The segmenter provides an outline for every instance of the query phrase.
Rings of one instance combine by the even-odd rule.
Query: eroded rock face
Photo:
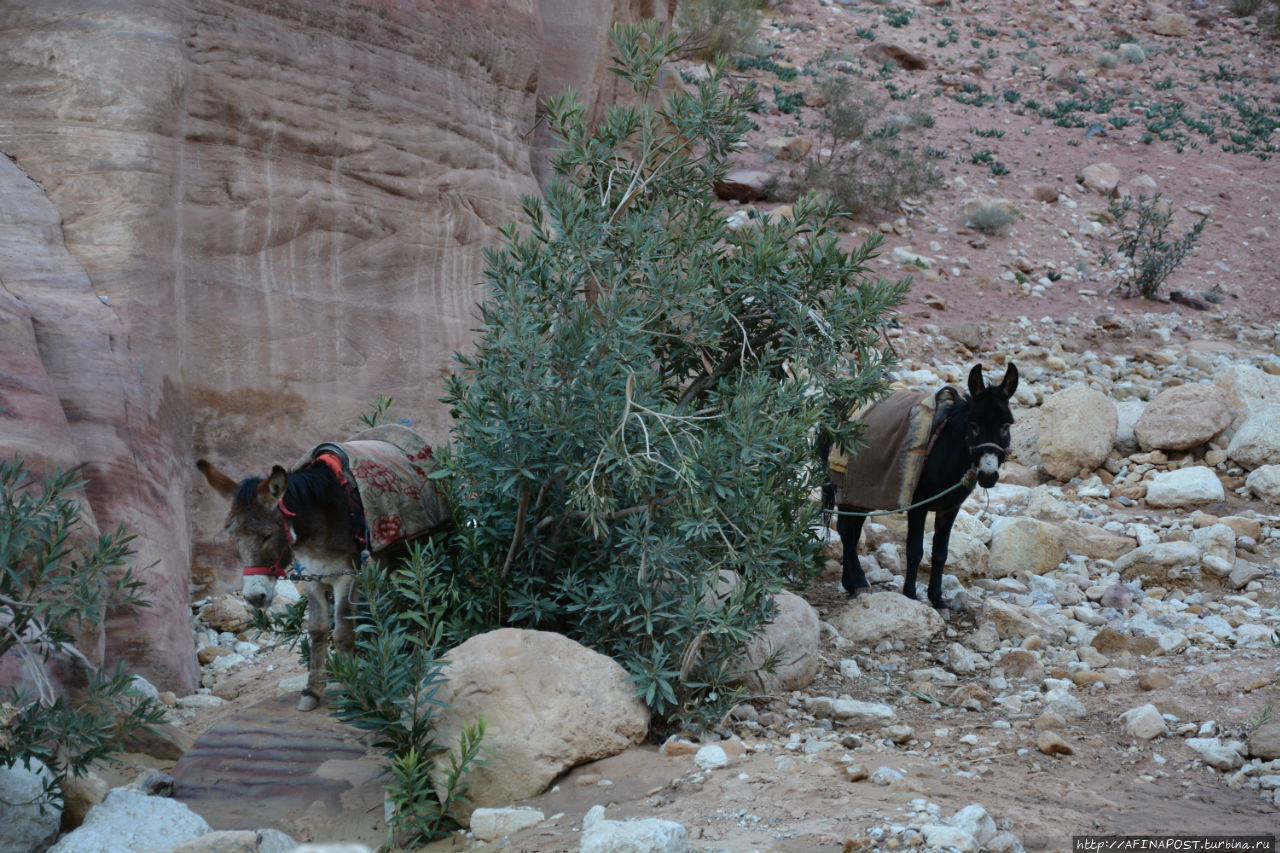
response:
[[[186,625],[189,582],[211,594],[236,586],[233,551],[219,534],[225,510],[218,498],[190,484],[193,456],[214,458],[236,476],[258,473],[325,439],[344,437],[375,395],[387,394],[430,442],[447,436],[447,414],[437,403],[453,352],[468,346],[482,273],[481,247],[494,243],[497,227],[518,217],[518,196],[537,190],[530,161],[536,98],[573,85],[599,111],[621,83],[607,72],[610,22],[671,15],[666,2],[621,0],[590,7],[554,0],[480,0],[466,4],[235,0],[75,0],[52,7],[37,0],[15,0],[0,7],[0,93],[6,108],[0,175],[0,318],[4,363],[20,365],[22,381],[0,385],[9,412],[0,451],[22,453],[42,468],[85,463],[88,503],[103,530],[124,522],[139,534],[137,558],[153,605],[135,624],[131,613],[111,616],[106,659],[125,659],[159,686],[185,694],[195,687],[196,663]]]

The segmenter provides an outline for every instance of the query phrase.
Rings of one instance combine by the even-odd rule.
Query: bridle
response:
[[[250,566],[243,569],[243,576],[269,575],[278,578],[288,578],[289,571],[284,565],[286,556],[283,552],[271,566]],[[296,514],[286,508],[282,500],[277,503],[281,517],[290,545],[294,544],[297,540],[297,536],[290,521]]]

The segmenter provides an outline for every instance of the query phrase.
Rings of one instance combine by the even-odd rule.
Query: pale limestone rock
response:
[[[1273,760],[1280,759],[1280,720],[1273,720],[1253,730],[1248,741],[1249,754],[1254,757],[1266,760]]]
[[[921,644],[943,630],[945,625],[935,610],[927,603],[907,598],[895,592],[875,592],[868,595],[861,595],[847,603],[834,614],[830,621],[840,635],[853,642],[873,645],[883,640],[900,640],[908,644]]]
[[[57,836],[62,812],[55,804],[40,805],[39,801],[46,784],[54,778],[47,767],[37,759],[32,759],[30,768],[24,767],[21,762],[8,767],[0,767],[0,824],[4,827],[0,850],[16,853],[35,853],[46,850]]]
[[[648,732],[649,713],[619,664],[557,633],[501,628],[473,637],[447,653],[448,664],[437,697],[444,705],[436,725],[436,743],[456,749],[461,730],[483,716],[487,722],[485,745],[490,751],[487,764],[469,772],[472,807],[501,806],[540,793],[558,774],[575,765],[613,755],[641,741]]]
[[[1124,580],[1141,579],[1144,586],[1196,586],[1201,576],[1199,565],[1201,558],[1200,548],[1189,542],[1169,541],[1139,547],[1115,561],[1114,568]]]
[[[1083,168],[1078,178],[1085,188],[1095,191],[1105,196],[1113,195],[1121,179],[1120,170],[1111,163],[1101,162],[1091,164]]]
[[[602,819],[595,822],[582,833],[580,853],[687,853],[690,849],[687,830],[681,824],[656,818],[646,818],[621,821]]]
[[[1261,499],[1276,504],[1280,504],[1280,464],[1261,465],[1252,471],[1246,478],[1245,484],[1252,494]]]
[[[988,573],[989,559],[989,550],[981,541],[965,532],[953,528],[948,539],[948,550],[945,571],[956,576],[963,583],[968,583],[973,579],[986,577]],[[923,545],[924,555],[921,566],[932,568],[932,554],[933,532],[925,534]]]
[[[994,597],[988,597],[982,604],[981,619],[991,621],[1002,638],[1023,639],[1036,636],[1047,642],[1058,644],[1065,642],[1065,633],[1029,608],[1007,602]]]
[[[1187,738],[1184,743],[1194,751],[1204,763],[1216,769],[1224,771],[1237,769],[1243,765],[1244,761],[1241,751],[1244,745],[1238,742],[1223,742],[1218,737]]]
[[[1119,718],[1126,731],[1132,736],[1140,740],[1147,741],[1167,734],[1167,727],[1164,719],[1159,710],[1152,704],[1148,703],[1122,713]]]
[[[990,548],[990,573],[992,577],[1000,578],[1023,572],[1039,575],[1054,569],[1066,558],[1066,550],[1061,533],[1056,525],[1025,517],[1001,517],[992,527],[992,540]]]
[[[1257,410],[1270,404],[1280,404],[1280,376],[1269,375],[1254,365],[1234,363],[1214,375],[1213,381],[1227,393],[1236,412],[1236,416],[1232,426],[1238,429],[1247,417]]]
[[[1280,404],[1268,404],[1253,411],[1241,424],[1227,447],[1227,454],[1234,461],[1247,469],[1253,469],[1266,465],[1280,465]]]
[[[1232,425],[1235,415],[1229,394],[1217,385],[1205,383],[1189,383],[1166,388],[1149,402],[1134,425],[1135,436],[1143,450],[1187,450],[1208,442]]]
[[[505,807],[503,808],[477,808],[471,813],[469,827],[474,836],[481,841],[488,842],[497,840],[543,821],[545,817],[541,810],[526,807],[520,808]]]
[[[766,150],[779,160],[790,161],[800,161],[808,154],[812,147],[812,142],[802,137],[796,136],[783,136],[768,139],[765,143]]]
[[[920,830],[924,838],[924,849],[942,851],[959,851],[959,853],[976,853],[979,849],[978,843],[970,833],[960,828],[941,824],[925,824]]]
[[[1236,537],[1231,528],[1223,524],[1215,524],[1192,531],[1190,541],[1200,549],[1205,558],[1213,557],[1226,562],[1229,570],[1230,563],[1234,560]]]
[[[1145,500],[1152,507],[1186,507],[1225,500],[1225,494],[1222,484],[1214,470],[1199,464],[1175,470],[1159,472],[1148,482]]]
[[[165,797],[153,796],[128,788],[117,788],[110,791],[103,801],[89,810],[82,825],[72,832],[62,836],[49,853],[72,853],[83,850],[163,850],[208,833],[211,829],[206,821],[181,802]]]
[[[1114,533],[1092,524],[1071,519],[1060,522],[1058,526],[1065,547],[1068,553],[1081,555],[1094,559],[1114,560],[1137,547],[1137,541],[1132,537]]]
[[[947,820],[948,824],[962,830],[972,836],[980,848],[984,849],[997,835],[998,829],[994,820],[984,807],[975,803],[965,807]]]
[[[717,744],[707,744],[700,747],[694,755],[694,762],[697,767],[703,770],[712,770],[726,767],[729,763],[729,758],[723,747]]]
[[[1117,402],[1116,406],[1118,421],[1115,449],[1122,455],[1127,455],[1140,451],[1140,446],[1135,431],[1136,424],[1147,404],[1143,401],[1130,399]]]
[[[810,684],[820,665],[820,630],[818,614],[814,608],[800,596],[784,591],[775,594],[776,616],[764,627],[763,632],[749,640],[746,647],[746,668],[750,670],[748,678],[758,690],[765,693],[803,689]],[[776,668],[772,673],[759,669],[776,652],[781,653]]]
[[[1173,37],[1187,36],[1189,29],[1189,23],[1186,15],[1179,13],[1168,13],[1157,16],[1151,23],[1152,32],[1158,35]]]
[[[832,704],[832,717],[845,725],[867,727],[879,727],[893,724],[896,720],[896,714],[890,705],[849,699],[835,699]]]
[[[1115,406],[1107,395],[1089,386],[1077,385],[1058,392],[1048,397],[1041,408],[1039,427],[1038,448],[1042,470],[1061,481],[1069,480],[1083,469],[1092,470],[1101,465],[1115,444],[1118,427],[1118,417]]]

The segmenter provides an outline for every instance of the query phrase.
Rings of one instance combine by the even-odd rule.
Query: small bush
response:
[[[1187,232],[1177,239],[1170,240],[1169,232],[1174,215],[1169,205],[1157,196],[1123,197],[1112,202],[1108,210],[1114,219],[1115,230],[1111,236],[1120,240],[1114,253],[1108,249],[1101,253],[1100,259],[1103,266],[1111,266],[1118,256],[1127,260],[1116,290],[1126,297],[1141,295],[1149,299],[1157,299],[1165,281],[1192,250],[1201,235],[1206,221],[1203,217]]]
[[[1139,45],[1135,43],[1127,43],[1120,46],[1119,51],[1121,57],[1126,61],[1132,64],[1141,64],[1146,60],[1147,56],[1146,51]]]
[[[50,780],[39,803],[61,803],[64,780],[83,774],[95,760],[109,759],[128,736],[148,730],[165,720],[165,706],[132,690],[132,677],[120,664],[108,672],[94,667],[74,646],[75,641],[98,631],[105,607],[147,607],[139,593],[142,583],[131,570],[119,571],[131,554],[132,537],[122,528],[91,543],[78,542],[79,504],[69,495],[83,485],[70,474],[54,472],[41,483],[34,482],[21,460],[0,462],[0,658],[14,653],[34,687],[10,685],[0,695],[0,767],[27,766],[37,759],[50,770]],[[69,698],[60,695],[45,673],[44,665],[55,657],[72,659],[77,678]]]
[[[891,207],[904,197],[923,193],[941,184],[941,175],[930,161],[923,145],[917,145],[912,138],[919,129],[932,124],[932,117],[918,110],[899,120],[884,116],[885,104],[847,77],[825,79],[819,86],[825,100],[820,127],[827,139],[828,154],[818,156],[808,166],[801,180],[805,188],[822,192],[836,201],[848,215],[855,216]]]
[[[971,206],[966,212],[964,219],[964,225],[991,236],[1003,235],[1011,225],[1021,219],[1020,213],[1014,208],[1009,205],[992,202],[982,202]]]
[[[763,11],[768,5],[768,0],[687,0],[680,4],[677,19],[678,26],[694,56],[711,62],[743,51],[745,46],[751,42],[759,26]]]
[[[1112,69],[1118,66],[1119,62],[1119,58],[1115,53],[1105,52],[1098,55],[1096,61],[1099,67],[1106,69]]]
[[[1256,13],[1262,6],[1263,0],[1230,0],[1228,5],[1230,13],[1235,17],[1245,17]]]

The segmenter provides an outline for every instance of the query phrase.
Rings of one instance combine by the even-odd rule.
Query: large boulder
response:
[[[775,596],[777,611],[775,616],[764,628],[763,632],[747,643],[746,665],[749,670],[748,681],[763,694],[803,689],[811,683],[821,663],[819,652],[820,638],[819,618],[816,610],[800,596],[784,591]],[[777,666],[772,673],[760,668],[776,653],[778,654]]]
[[[1163,390],[1149,402],[1133,427],[1142,450],[1187,450],[1206,443],[1231,426],[1235,414],[1229,394],[1217,385],[1201,383],[1177,385]]]
[[[1258,409],[1271,404],[1280,404],[1280,376],[1268,374],[1258,367],[1236,362],[1214,376],[1214,383],[1226,392],[1236,415],[1232,426],[1238,429],[1248,416]]]
[[[471,806],[503,806],[541,792],[558,775],[576,765],[613,755],[641,741],[648,733],[649,711],[639,699],[622,665],[559,634],[519,629],[500,629],[473,637],[447,653],[448,664],[443,675],[448,679],[435,695],[445,706],[436,723],[436,743],[456,750],[462,729],[483,717],[487,724],[484,740],[487,763],[469,772]]]
[[[1040,411],[1038,445],[1041,470],[1060,480],[1069,480],[1083,469],[1091,470],[1101,465],[1115,444],[1118,427],[1118,417],[1115,405],[1107,395],[1089,386],[1077,385],[1055,393],[1044,402]]]
[[[1270,404],[1257,408],[1243,421],[1232,438],[1227,448],[1228,456],[1243,467],[1250,470],[1266,465],[1280,464],[1280,404]]]
[[[1037,575],[1053,570],[1066,558],[1067,553],[1062,533],[1056,525],[1026,517],[1001,517],[992,527],[992,541],[990,547],[990,573],[992,577],[1000,578],[1022,573]]]
[[[53,778],[49,770],[38,760],[32,760],[29,769],[20,763],[7,767],[0,766],[0,826],[4,827],[0,835],[0,853],[43,853],[58,835],[62,810],[51,803],[41,805],[46,786]]]
[[[1064,545],[1068,553],[1081,555],[1094,559],[1114,560],[1137,547],[1137,541],[1132,537],[1111,532],[1095,525],[1072,519],[1061,521],[1058,527]]]
[[[1280,465],[1263,465],[1250,472],[1246,479],[1245,484],[1249,491],[1257,497],[1274,504],[1280,504]]]
[[[945,624],[934,608],[925,602],[909,599],[895,592],[877,592],[858,596],[831,615],[830,623],[840,635],[855,643],[873,645],[884,640],[899,640],[910,645],[920,645],[944,629]]]
[[[1117,559],[1113,566],[1123,580],[1141,579],[1144,586],[1187,587],[1197,587],[1202,576],[1200,564],[1203,554],[1201,549],[1193,543],[1182,541],[1167,541],[1139,547]]]
[[[150,795],[132,788],[117,788],[109,792],[103,801],[89,810],[82,825],[59,839],[48,853],[95,853],[166,850],[182,842],[197,838],[212,831],[210,825],[186,805],[173,799]]]
[[[1225,490],[1216,473],[1206,466],[1196,465],[1174,470],[1159,472],[1147,483],[1145,499],[1151,507],[1186,507],[1225,500]]]

